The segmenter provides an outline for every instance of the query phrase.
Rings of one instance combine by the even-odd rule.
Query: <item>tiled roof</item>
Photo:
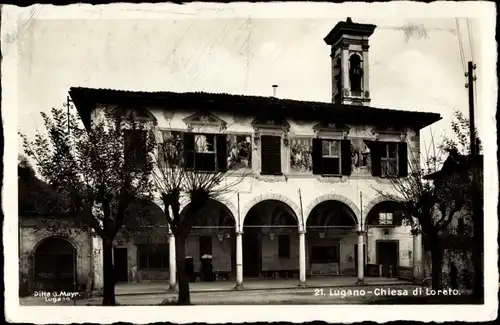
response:
[[[381,124],[385,123],[391,126],[411,126],[421,128],[440,120],[441,116],[436,113],[397,110],[353,105],[335,104],[323,102],[305,101],[258,96],[238,95],[223,93],[189,92],[184,93],[161,91],[153,92],[118,90],[112,89],[72,87],[69,93],[84,122],[90,118],[90,112],[96,103],[126,105],[171,107],[175,109],[188,108],[198,110],[211,110],[224,111],[236,114],[255,116],[255,115],[278,116],[290,118],[306,119],[336,120],[341,119],[344,123],[354,122],[358,123]]]

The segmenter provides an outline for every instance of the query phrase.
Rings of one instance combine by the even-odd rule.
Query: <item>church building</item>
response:
[[[107,110],[119,110],[126,114],[134,112],[150,122],[160,143],[165,137],[180,136],[184,138],[184,151],[190,153],[190,168],[195,171],[213,172],[231,170],[227,178],[243,178],[236,188],[222,198],[207,205],[187,239],[186,254],[191,257],[195,274],[200,272],[202,255],[211,255],[216,281],[234,281],[236,289],[245,285],[245,279],[296,278],[299,285],[305,285],[310,277],[351,276],[362,284],[365,276],[401,277],[407,279],[419,278],[423,275],[421,235],[411,231],[398,203],[389,200],[382,193],[395,193],[390,178],[407,177],[411,163],[420,156],[420,130],[439,120],[440,114],[370,107],[369,60],[369,39],[376,29],[376,25],[357,23],[348,19],[337,24],[323,40],[331,49],[332,99],[330,103],[293,100],[280,98],[195,92],[187,93],[134,91],[72,87],[69,93],[83,123],[88,127]],[[20,226],[21,254],[29,267],[23,268],[30,290],[43,287],[44,280],[37,267],[40,256],[66,253],[68,267],[76,276],[76,282],[86,284],[91,276],[94,280],[93,287],[98,288],[102,273],[102,258],[99,254],[99,240],[86,235],[53,237],[37,234],[28,226]],[[125,282],[164,280],[174,286],[176,277],[174,238],[165,228],[164,234],[153,239],[117,240],[114,249],[114,260],[117,280]],[[162,206],[152,201],[153,210],[162,221]],[[57,273],[46,268],[42,272]]]

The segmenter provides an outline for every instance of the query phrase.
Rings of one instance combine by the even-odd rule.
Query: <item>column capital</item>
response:
[[[307,233],[306,230],[299,230],[298,233],[301,234],[306,234]]]
[[[356,230],[356,234],[361,235],[365,234],[367,231],[365,230]]]
[[[235,231],[236,235],[242,235],[244,233],[243,230],[237,230]]]

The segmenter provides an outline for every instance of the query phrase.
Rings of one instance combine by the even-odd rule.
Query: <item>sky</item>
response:
[[[185,13],[175,12],[163,19],[147,16],[126,19],[106,18],[80,18],[62,19],[64,14],[48,20],[42,16],[48,9],[40,7],[32,12],[32,19],[21,22],[16,38],[17,58],[18,129],[29,137],[44,127],[39,112],[47,112],[53,107],[63,107],[69,88],[74,86],[145,91],[167,91],[186,92],[191,91],[270,96],[273,84],[278,84],[277,96],[283,98],[329,102],[331,98],[331,75],[330,48],[322,40],[339,20],[345,20],[348,14],[356,22],[376,24],[377,28],[370,39],[369,69],[371,106],[377,107],[441,113],[443,120],[422,131],[423,143],[429,143],[431,131],[438,140],[445,134],[451,135],[451,113],[458,109],[468,116],[468,100],[464,74],[464,64],[472,58],[481,69],[483,33],[478,19],[458,18],[459,32],[456,18],[405,18],[357,17],[349,12],[328,17],[261,18],[244,15],[211,19],[198,14],[196,19]],[[476,107],[477,124],[482,136],[481,107]],[[480,96],[482,89],[480,69],[478,67],[476,87]],[[463,45],[463,60],[459,45],[459,37]]]

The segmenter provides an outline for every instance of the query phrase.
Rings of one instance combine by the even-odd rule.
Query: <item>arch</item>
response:
[[[65,237],[61,236],[48,236],[37,243],[34,248],[33,271],[35,290],[73,290],[77,280],[78,265],[78,256],[77,247],[72,241]]]
[[[293,213],[293,215],[297,221],[298,226],[300,231],[302,228],[302,223],[299,218],[300,214],[300,211],[296,203],[287,197],[281,194],[277,193],[272,193],[268,192],[255,197],[248,202],[245,206],[241,212],[242,219],[240,225],[242,229],[244,221],[250,210],[255,206],[261,202],[266,201],[278,201],[286,205]]]
[[[64,236],[56,236],[50,235],[38,241],[33,248],[32,253],[33,254],[35,254],[38,249],[40,245],[44,244],[46,241],[54,239],[59,239],[65,241],[70,245],[73,246],[71,247],[77,251],[78,251],[78,245],[70,239]]]
[[[374,210],[382,204],[386,204],[393,207],[400,205],[402,206],[402,202],[396,200],[381,196],[377,196],[377,197],[370,201],[363,212],[363,225],[367,230],[370,215],[372,214]],[[400,218],[401,220],[398,219],[398,223],[403,221],[401,215]],[[394,209],[398,211],[400,210]]]
[[[342,203],[349,207],[356,219],[354,223],[358,226],[361,213],[359,209],[354,202],[344,196],[337,194],[325,194],[315,199],[308,205],[304,211],[304,215],[306,219],[304,222],[306,222],[310,215],[313,209],[318,205],[324,202],[329,201],[337,201]]]
[[[363,224],[366,225],[367,216],[374,207],[380,203],[387,201],[392,201],[396,202],[396,200],[392,200],[386,197],[382,196],[378,196],[373,199],[364,207],[362,216]]]
[[[231,217],[234,223],[235,227],[238,227],[237,212],[237,210],[232,203],[228,201],[222,202],[220,200],[210,199],[211,202],[221,205]],[[181,205],[180,209],[180,213],[181,215],[187,212],[187,208],[189,206],[190,202],[182,202]]]

